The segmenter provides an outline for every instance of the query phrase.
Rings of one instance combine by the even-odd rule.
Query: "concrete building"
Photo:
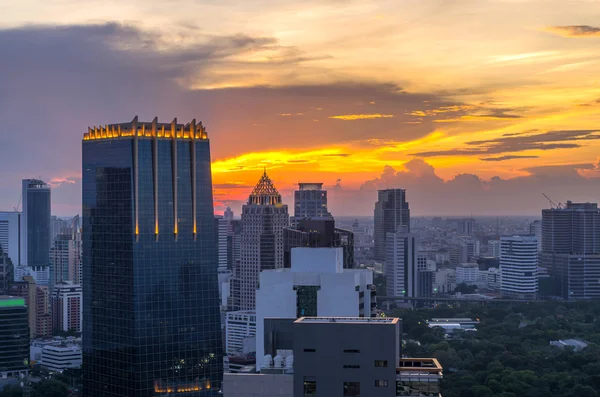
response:
[[[488,255],[491,257],[496,258],[500,258],[500,240],[491,240],[489,241],[488,242]]]
[[[5,295],[9,293],[8,291],[10,287],[14,280],[14,267],[10,259],[7,254],[3,250],[0,246],[0,295]]]
[[[298,189],[294,193],[294,219],[311,218],[332,218],[327,207],[327,191],[322,189],[323,183],[298,183]]]
[[[399,227],[403,226],[407,227],[407,231],[410,232],[410,213],[409,204],[406,200],[406,190],[401,189],[378,190],[378,200],[375,205],[374,214],[374,251],[375,259],[381,261],[385,261],[387,253],[386,245],[387,241],[387,233],[395,233]]]
[[[417,296],[417,257],[416,236],[408,231],[408,226],[401,226],[394,232],[387,232],[385,267],[386,283],[386,292],[388,296],[404,296],[413,297]]]
[[[536,299],[538,292],[538,282],[537,273],[538,261],[537,240],[535,236],[506,236],[501,238],[501,255],[500,262],[501,284],[500,290],[503,295],[522,299]]]
[[[256,320],[257,336],[256,361],[264,358],[265,318],[295,319],[305,316],[371,317],[375,303],[376,292],[374,288],[372,271],[361,269],[343,269],[342,248],[293,248],[292,253],[292,265],[290,269],[265,270],[260,275],[260,286],[256,293],[257,299]]]
[[[33,179],[26,179],[22,181],[22,204],[21,227],[21,263],[31,267],[47,267],[51,245],[51,232],[50,228],[51,218],[51,187],[41,180]]]
[[[19,382],[21,374],[25,375],[28,371],[29,345],[28,319],[26,306],[24,298],[2,295],[0,298],[0,390],[2,390],[6,385]]]
[[[256,346],[255,342],[256,338],[256,311],[235,311],[226,313],[226,347],[225,351],[227,355],[235,355],[252,352],[256,350]],[[249,351],[245,351],[245,344],[248,339],[254,339],[254,346]]]
[[[595,299],[600,298],[600,211],[596,203],[575,203],[567,201],[566,206],[542,210],[542,242],[541,265],[547,269],[551,277],[554,291],[553,295],[559,296],[565,299]]]
[[[56,284],[52,292],[52,327],[54,332],[63,331],[69,331],[73,330],[77,332],[82,332],[82,290],[81,285],[67,281]]]
[[[352,396],[396,396],[396,369],[401,357],[401,324],[398,318],[356,318],[325,317],[321,318],[301,318],[294,323],[294,396],[310,395],[319,397]]]
[[[457,221],[457,230],[460,235],[464,235],[471,236],[474,234],[475,220],[472,218],[464,218],[466,219],[461,219]]]
[[[256,305],[256,289],[258,285],[260,271],[283,268],[283,229],[289,225],[289,218],[287,205],[282,204],[281,196],[275,187],[265,171],[250,195],[247,204],[243,205],[241,218],[242,230],[239,265],[234,271],[234,275],[232,280],[233,308],[237,310],[253,310]]]
[[[500,269],[496,268],[490,268],[487,270],[486,277],[486,286],[487,288],[496,290],[501,288],[501,274]]]
[[[60,373],[68,368],[80,368],[82,364],[82,351],[80,347],[76,345],[63,345],[61,346],[46,346],[42,349],[41,360],[41,365],[51,372]]]
[[[10,295],[23,298],[26,306],[27,306],[29,331],[31,338],[42,338],[52,335],[52,320],[49,312],[50,304],[49,294],[47,286],[41,286],[37,284],[32,276],[25,276],[22,281],[14,281],[10,287]]]
[[[535,236],[537,240],[538,244],[538,252],[543,250],[542,249],[542,221],[538,220],[536,220],[530,224],[529,229],[529,234]]]
[[[477,263],[463,263],[458,265],[456,269],[456,283],[460,284],[464,283],[470,285],[474,285],[478,283],[479,279],[479,267]]]
[[[77,268],[77,264],[75,262],[79,260],[78,254],[71,234],[60,234],[55,236],[54,243],[50,251],[49,260],[49,277],[48,286],[51,292],[53,291],[55,284],[67,281],[72,281],[70,273]]]
[[[15,267],[21,264],[21,234],[20,230],[21,226],[21,213],[16,211],[12,212],[0,212],[0,246],[10,259]]]

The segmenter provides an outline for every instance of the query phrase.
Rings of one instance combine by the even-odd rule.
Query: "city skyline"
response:
[[[406,188],[416,204],[415,215],[481,215],[536,214],[548,206],[541,191],[558,201],[594,201],[599,193],[598,140],[600,64],[594,57],[600,34],[597,2],[586,0],[566,3],[560,0],[398,1],[311,0],[303,3],[269,0],[240,4],[231,0],[199,4],[184,0],[166,6],[163,2],[67,1],[49,4],[40,0],[11,1],[0,17],[0,48],[7,57],[0,83],[11,95],[0,102],[4,131],[0,136],[0,210],[11,210],[19,201],[19,179],[38,177],[53,186],[54,214],[64,216],[80,213],[81,177],[78,138],[88,125],[106,120],[129,120],[137,114],[145,120],[157,113],[160,119],[203,117],[211,135],[216,212],[221,213],[228,205],[237,212],[264,166],[289,205],[295,185],[303,180],[319,180],[331,193],[329,198],[332,215],[368,215],[379,188]]]

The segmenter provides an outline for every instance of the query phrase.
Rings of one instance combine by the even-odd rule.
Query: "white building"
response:
[[[226,355],[235,355],[255,351],[255,347],[249,351],[244,351],[245,342],[249,339],[256,337],[256,311],[235,311],[226,313]]]
[[[0,246],[12,261],[14,267],[17,267],[20,263],[20,232],[21,212],[0,212]]]
[[[510,296],[523,299],[536,299],[538,290],[538,282],[537,273],[538,261],[537,240],[535,236],[511,236],[501,238],[501,255],[500,262],[501,284],[501,293],[506,296]]]
[[[496,268],[489,268],[486,272],[486,287],[490,289],[500,289],[501,285],[501,276],[500,269]]]
[[[67,368],[79,368],[82,364],[82,351],[80,347],[76,345],[62,345],[60,346],[46,346],[42,349],[41,360],[41,365],[52,372],[61,372]]]
[[[385,266],[386,282],[386,294],[389,296],[404,296],[413,297],[417,296],[417,290],[415,281],[417,274],[417,257],[416,238],[415,234],[409,232],[407,226],[400,226],[395,233],[387,233],[385,246],[386,250]]]
[[[536,220],[530,224],[530,235],[534,235],[537,239],[538,252],[542,250],[542,223],[540,220]]]
[[[456,269],[456,283],[460,284],[464,283],[470,285],[474,285],[478,283],[479,279],[479,268],[477,263],[463,263],[458,265]]]
[[[488,241],[488,255],[495,258],[500,258],[500,240],[492,240]]]
[[[78,332],[82,332],[82,286],[68,281],[67,282],[57,283],[52,292],[52,325],[54,331],[65,331],[74,330]]]
[[[264,356],[264,318],[274,318],[295,319],[303,316],[355,317],[371,317],[372,307],[375,302],[375,292],[373,284],[373,271],[363,269],[343,269],[343,248],[292,248],[291,253],[291,269],[264,270],[260,275],[260,286],[256,293],[257,304],[256,313],[256,357],[261,361],[257,362],[257,369]]]
[[[439,268],[434,274],[434,278],[433,283],[434,291],[441,293],[449,293],[453,292],[456,287],[456,270],[449,268]]]
[[[49,282],[50,276],[50,266],[39,267],[19,266],[14,266],[14,277],[15,281],[22,281],[24,276],[32,276],[37,285],[47,286]]]

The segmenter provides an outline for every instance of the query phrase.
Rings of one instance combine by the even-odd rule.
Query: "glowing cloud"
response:
[[[395,116],[391,114],[350,114],[348,115],[343,115],[331,116],[328,118],[332,119],[336,119],[348,121],[359,120],[371,119],[388,118],[392,118]]]
[[[600,37],[600,27],[596,27],[587,25],[571,25],[569,26],[553,26],[546,28],[546,31],[563,37],[574,38],[587,38]]]

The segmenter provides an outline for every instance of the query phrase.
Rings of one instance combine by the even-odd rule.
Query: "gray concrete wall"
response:
[[[293,397],[293,375],[273,374],[235,374],[225,373],[223,381],[223,397]]]

